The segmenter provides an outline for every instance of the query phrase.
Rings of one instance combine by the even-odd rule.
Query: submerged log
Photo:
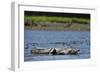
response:
[[[67,48],[49,48],[47,49],[33,49],[31,50],[31,54],[36,55],[75,55],[79,54],[80,49],[79,51],[79,49]]]

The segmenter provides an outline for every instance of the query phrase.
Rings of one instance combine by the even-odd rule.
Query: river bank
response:
[[[47,23],[49,22],[43,23],[44,22],[40,23],[33,23],[30,25],[29,26],[27,22],[27,25],[24,26],[25,29],[28,30],[26,29],[33,30],[46,30],[59,31],[67,31],[65,30],[70,31],[90,31],[90,24],[85,24],[71,23],[72,24],[66,23]],[[26,24],[26,23],[25,22],[25,24]]]

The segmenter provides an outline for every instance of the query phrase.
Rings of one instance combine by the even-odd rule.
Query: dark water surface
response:
[[[24,33],[24,61],[40,61],[47,60],[45,61],[50,60],[65,60],[70,59],[68,60],[73,59],[85,59],[90,58],[90,32],[88,31],[48,31],[40,30],[42,31],[36,30],[25,30]],[[66,48],[64,47],[69,48],[75,48],[80,49],[80,51],[79,55],[60,55],[50,56],[52,55],[48,56],[35,56],[30,53],[30,49],[31,51],[34,47],[47,48]]]

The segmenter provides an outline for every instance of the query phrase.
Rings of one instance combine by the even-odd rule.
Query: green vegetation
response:
[[[25,16],[24,19],[24,24],[26,29],[41,30],[90,30],[90,19],[79,17],[81,18],[75,17],[64,17],[50,16]]]
[[[62,17],[48,16],[25,16],[25,19],[29,19],[33,21],[34,22],[49,22],[54,23],[52,22],[61,23],[74,23],[85,24],[89,24],[90,20],[88,19],[82,18],[78,18],[72,17],[74,18],[68,17]]]

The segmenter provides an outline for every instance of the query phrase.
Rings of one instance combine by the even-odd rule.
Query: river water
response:
[[[25,62],[32,61],[41,61],[56,60],[68,60],[72,59],[70,60],[75,59],[89,59],[90,57],[90,32],[88,31],[54,31],[38,30],[25,30],[24,33],[24,60]],[[34,47],[37,47],[46,48],[44,49],[49,48],[75,48],[80,49],[80,51],[79,55],[57,55],[53,56],[51,55],[47,56],[49,55],[39,56],[35,56],[30,53],[30,49],[31,51]]]

